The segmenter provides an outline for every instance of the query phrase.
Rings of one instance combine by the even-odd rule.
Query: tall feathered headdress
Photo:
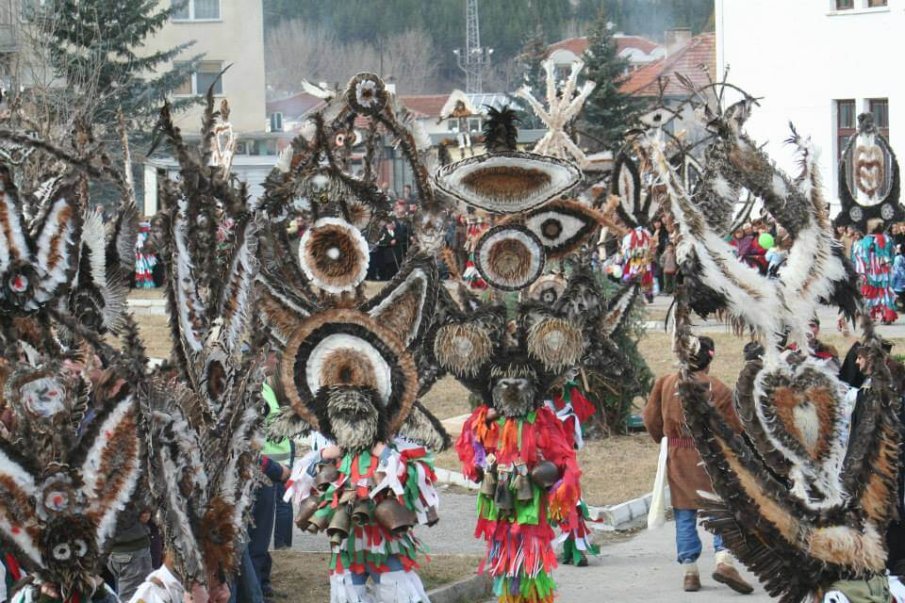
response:
[[[667,206],[678,226],[679,254],[685,279],[678,294],[675,347],[684,367],[679,391],[689,426],[719,498],[703,502],[706,526],[722,536],[728,548],[760,578],[770,594],[790,603],[819,595],[838,580],[869,578],[884,573],[886,553],[883,533],[894,512],[899,431],[893,394],[880,345],[851,280],[851,269],[836,249],[812,146],[795,134],[791,140],[802,158],[802,172],[795,180],[780,173],[742,129],[755,101],[748,94],[727,108],[707,97],[717,85],[693,92],[702,103],[699,112],[716,136],[708,149],[704,177],[694,195],[685,189],[664,155],[661,133],[653,127],[637,140],[651,161],[653,176],[667,188]],[[762,335],[765,351],[763,360],[750,360],[738,378],[737,407],[745,432],[734,434],[710,404],[705,386],[689,375],[696,340],[689,329],[689,314],[704,291]],[[847,388],[820,360],[807,355],[806,325],[822,300],[860,316],[863,336],[875,369],[869,386],[859,398],[860,419],[850,433],[844,425],[843,397]],[[763,198],[765,209],[792,237],[787,262],[777,280],[763,276],[736,259],[722,235],[740,186]],[[785,335],[802,353],[783,351]]]
[[[129,357],[136,351],[134,326],[123,316],[124,304],[106,296],[116,287],[111,281],[120,274],[120,262],[115,251],[96,257],[93,252],[106,246],[105,232],[85,216],[82,206],[88,202],[76,194],[77,173],[59,175],[28,204],[37,211],[25,212],[7,165],[0,168],[0,220],[4,234],[0,239],[0,341],[1,404],[10,418],[0,439],[0,537],[30,575],[59,588],[64,598],[91,596],[98,587],[97,576],[115,530],[117,513],[130,499],[141,475],[141,440],[137,437],[138,413],[135,382],[141,377],[141,368]],[[100,339],[103,332],[125,324],[129,356],[120,355]],[[88,320],[83,311],[85,298],[92,301],[97,320]],[[112,277],[99,285],[84,272]],[[125,226],[110,238],[129,238]],[[39,140],[34,144],[66,153]]]
[[[222,113],[213,110],[213,96],[209,93],[203,124],[200,149],[189,148],[171,120],[168,105],[162,110],[160,124],[180,163],[181,181],[165,185],[166,208],[160,216],[160,254],[168,273],[167,296],[177,376],[157,375],[149,387],[147,404],[143,408],[148,446],[149,483],[164,517],[164,533],[186,587],[211,581],[228,582],[238,566],[238,546],[245,533],[257,469],[254,441],[259,438],[263,415],[259,401],[263,379],[261,340],[252,321],[255,298],[253,285],[257,274],[257,230],[254,207],[247,205],[243,186],[236,183],[228,168],[234,148],[224,148],[221,133],[230,131]]]
[[[438,449],[449,445],[444,430],[416,400],[420,390],[417,355],[437,297],[437,272],[434,258],[422,252],[414,252],[380,294],[367,300],[363,285],[369,262],[369,237],[373,237],[375,224],[381,224],[389,209],[389,199],[376,187],[375,150],[381,130],[394,135],[415,177],[414,183],[421,204],[437,208],[416,137],[406,123],[405,115],[377,75],[362,73],[351,79],[345,94],[334,99],[295,139],[282,164],[268,178],[263,207],[277,220],[293,211],[291,192],[302,192],[308,202],[302,213],[310,223],[299,243],[298,265],[291,260],[284,228],[275,220],[264,242],[261,309],[269,333],[281,355],[277,382],[283,398],[291,403],[273,429],[285,436],[315,429],[336,440],[342,447],[353,450],[379,440],[386,441],[403,432]],[[352,125],[366,122],[364,170],[353,176],[350,167]],[[345,418],[358,414],[367,418],[368,430],[351,430]]]

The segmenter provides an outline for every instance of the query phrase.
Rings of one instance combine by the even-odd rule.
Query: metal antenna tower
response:
[[[483,93],[483,71],[489,64],[493,49],[481,48],[478,7],[478,0],[466,0],[465,22],[466,26],[466,46],[464,50],[458,49],[453,51],[457,58],[457,65],[466,73],[466,93]]]

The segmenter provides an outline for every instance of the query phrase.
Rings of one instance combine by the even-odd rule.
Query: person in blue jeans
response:
[[[273,598],[275,594],[271,582],[272,559],[269,550],[274,527],[275,509],[275,485],[263,485],[258,488],[253,509],[253,523],[249,530],[249,540],[246,552],[250,559],[258,585],[265,601]],[[261,468],[264,474],[275,484],[284,482],[290,475],[289,468],[263,455],[261,461]],[[246,560],[243,558],[242,573],[246,568]]]
[[[284,549],[292,548],[293,520],[293,511],[291,502],[284,501],[285,489],[285,485],[282,481],[274,484],[275,504],[275,517],[273,535],[273,547],[275,550]],[[288,460],[288,469],[292,469],[295,453],[295,449],[294,442],[290,442],[290,454]]]
[[[649,434],[657,443],[665,436],[668,440],[667,475],[676,526],[677,559],[684,569],[683,587],[686,592],[699,591],[701,586],[697,561],[703,550],[697,527],[697,509],[700,498],[699,492],[712,492],[712,485],[709,477],[701,465],[702,461],[686,424],[682,400],[678,393],[679,373],[661,376],[653,387],[648,401],[643,410],[643,420]],[[689,365],[696,379],[705,383],[711,393],[711,402],[733,429],[740,431],[743,427],[734,410],[732,391],[717,379],[708,375],[710,365],[715,353],[715,343],[710,337],[700,337],[698,351]],[[725,550],[719,537],[715,535],[714,542],[716,567],[711,578],[741,593],[749,593],[754,590],[740,575],[734,566],[729,552]]]

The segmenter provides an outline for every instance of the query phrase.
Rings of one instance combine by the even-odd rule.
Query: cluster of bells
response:
[[[375,523],[395,536],[401,536],[417,524],[417,517],[413,512],[391,495],[377,503],[369,497],[359,498],[357,485],[346,482],[346,487],[333,514],[317,514],[320,505],[320,498],[341,475],[334,464],[322,464],[315,479],[315,485],[309,497],[302,501],[296,516],[296,526],[313,534],[325,530],[332,546],[339,546],[350,534],[353,526],[364,527]],[[432,527],[440,520],[435,506],[427,509],[427,524]],[[374,485],[372,478],[367,489],[371,490]]]
[[[493,500],[501,515],[505,515],[515,510],[515,502],[531,502],[534,497],[533,484],[545,491],[549,489],[559,481],[560,477],[558,468],[552,462],[544,460],[538,463],[529,471],[524,463],[519,461],[507,466],[498,465],[492,457],[487,458],[487,466],[482,477],[480,493]]]

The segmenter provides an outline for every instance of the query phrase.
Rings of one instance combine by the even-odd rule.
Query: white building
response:
[[[905,54],[905,0],[716,0],[717,65],[720,75],[726,65],[730,67],[729,81],[756,97],[763,97],[747,125],[747,130],[758,143],[768,142],[766,150],[787,173],[795,174],[795,167],[790,150],[783,143],[789,136],[788,122],[792,122],[801,134],[810,136],[822,153],[820,166],[824,179],[827,199],[838,209],[837,159],[845,140],[854,130],[858,113],[873,112],[877,124],[888,138],[901,163],[905,157],[905,83],[894,66]]]

